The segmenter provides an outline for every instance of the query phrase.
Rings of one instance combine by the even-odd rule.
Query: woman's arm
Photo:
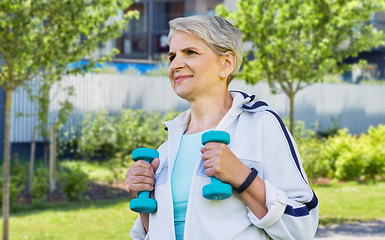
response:
[[[263,176],[263,180],[257,176],[249,187],[243,192],[239,194],[249,209],[248,217],[253,224],[259,228],[264,229],[269,236],[274,239],[312,239],[317,228],[318,220],[318,200],[308,184],[295,143],[291,135],[277,117],[272,114],[266,112],[258,119],[263,122],[254,125],[262,126],[254,133],[249,133],[259,136],[252,139],[259,139],[260,146],[256,146],[258,157],[261,161]],[[201,150],[203,157],[206,176],[214,176],[228,183],[237,188],[245,181],[251,170],[236,157],[225,144],[215,143],[208,143]]]
[[[214,176],[231,185],[235,188],[239,188],[251,172],[251,170],[238,159],[225,144],[211,142],[206,144],[201,150],[204,162],[205,172],[207,176]],[[248,188],[240,194],[242,198],[251,211],[260,219],[264,217],[268,211],[266,206],[265,187],[264,181],[257,176]]]

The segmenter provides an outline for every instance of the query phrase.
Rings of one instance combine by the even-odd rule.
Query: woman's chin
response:
[[[182,89],[174,89],[175,94],[179,97],[183,99],[188,101],[191,97],[190,94],[191,96],[191,91],[187,91]]]

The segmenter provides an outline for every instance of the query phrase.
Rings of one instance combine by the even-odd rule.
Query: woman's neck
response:
[[[212,128],[216,127],[232,106],[232,99],[228,91],[222,93],[209,96],[204,98],[202,97],[197,100],[189,101],[191,114],[191,119],[186,130],[185,134],[192,134],[196,133]]]

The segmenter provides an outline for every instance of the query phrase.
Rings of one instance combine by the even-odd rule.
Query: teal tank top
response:
[[[201,142],[201,138],[202,134],[207,131],[197,133],[188,135],[182,135],[180,146],[175,162],[171,179],[171,184],[173,197],[174,215],[174,224],[175,228],[176,240],[183,240],[184,234],[184,230],[186,213],[191,181],[194,169],[200,154],[200,150],[203,146]]]

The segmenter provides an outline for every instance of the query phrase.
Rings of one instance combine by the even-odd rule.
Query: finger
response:
[[[128,189],[131,194],[134,198],[137,197],[139,192],[145,191],[149,191],[149,192],[153,190],[155,188],[151,185],[145,184],[137,184],[133,185],[129,185]]]
[[[218,147],[219,143],[220,144],[222,143],[213,142],[209,142],[204,145],[204,150],[207,151],[215,148]]]
[[[160,159],[159,158],[155,158],[151,163],[151,166],[154,172],[156,172],[156,171],[158,168],[160,163]]]
[[[155,185],[155,179],[151,177],[141,175],[137,176],[134,175],[130,175],[127,179],[127,185],[128,189],[133,196],[135,196],[137,192],[144,191],[152,191]]]
[[[139,160],[135,162],[135,164],[130,167],[132,168],[141,167],[151,170],[152,168],[151,164],[144,160]]]
[[[206,169],[213,167],[213,165],[211,161],[207,160],[203,162],[203,167]]]
[[[140,179],[144,178],[143,177],[147,178],[155,179],[155,174],[151,167],[152,166],[147,163],[144,165],[140,163],[136,163],[127,171],[126,176],[126,178],[129,183],[136,183],[140,182]],[[150,168],[149,169],[146,167],[150,166]],[[140,178],[137,177],[141,177],[143,178]]]
[[[134,178],[137,177],[144,177],[148,178],[155,179],[155,174],[151,167],[151,169],[147,169],[147,168],[140,167],[140,168],[131,169],[133,170],[131,172],[130,170],[127,176],[127,177],[131,177],[130,176]]]
[[[218,151],[215,149],[210,149],[212,150],[207,150],[202,153],[202,157],[204,161],[209,160],[213,158],[218,155]]]
[[[147,177],[143,176],[133,176],[128,178],[127,179],[127,186],[130,191],[135,191],[148,190],[152,190],[152,189],[155,184],[155,180],[152,178]]]
[[[210,168],[206,168],[205,171],[205,175],[209,177],[211,177],[215,176],[216,171],[215,170],[213,167],[208,167]]]

